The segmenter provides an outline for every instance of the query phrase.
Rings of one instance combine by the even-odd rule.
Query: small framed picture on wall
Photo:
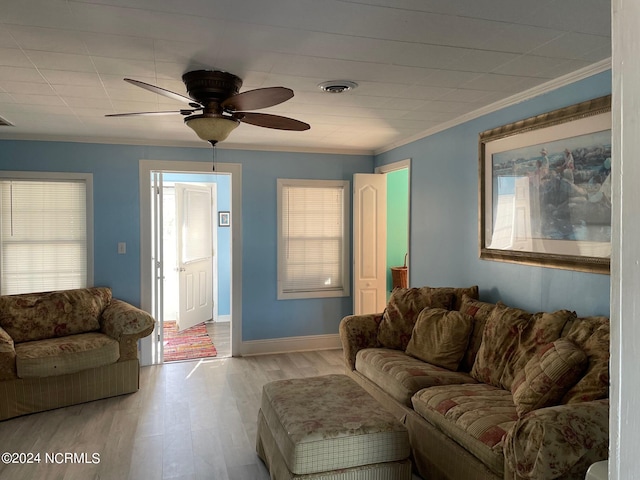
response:
[[[221,211],[219,212],[218,213],[218,225],[221,227],[230,227],[230,212],[228,211]]]

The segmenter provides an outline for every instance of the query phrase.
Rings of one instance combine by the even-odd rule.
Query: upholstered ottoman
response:
[[[315,377],[275,381],[264,385],[261,406],[258,416],[257,452],[269,469],[271,478],[275,480],[293,479],[354,480],[411,480],[410,448],[407,431],[402,424],[380,406],[378,402],[346,375],[327,375]]]

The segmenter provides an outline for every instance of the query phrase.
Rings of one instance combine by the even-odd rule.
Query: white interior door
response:
[[[353,247],[354,263],[353,275],[354,279],[353,297],[354,301],[354,315],[383,312],[386,302],[386,176],[381,174],[354,174],[353,222],[354,243]]]
[[[175,183],[176,199],[177,251],[179,279],[179,312],[177,322],[178,332],[213,318],[213,288],[212,284],[213,270],[213,224],[212,220],[213,202],[212,189],[206,186]]]

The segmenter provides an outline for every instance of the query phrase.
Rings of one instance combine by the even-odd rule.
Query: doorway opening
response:
[[[162,174],[174,173],[211,175],[211,163],[194,161],[150,160],[139,160],[140,219],[140,258],[141,308],[153,315],[156,320],[156,328],[152,334],[140,340],[140,365],[149,365],[162,363],[162,345],[164,332],[161,326],[164,312],[163,303],[164,277],[165,263],[161,255],[163,236],[157,233],[161,220],[162,205],[159,184],[162,179]],[[225,208],[221,220],[229,226],[225,228],[230,238],[229,254],[230,264],[227,284],[223,283],[220,268],[218,269],[219,293],[226,287],[229,291],[230,301],[229,316],[230,340],[231,344],[230,355],[237,356],[241,354],[242,348],[242,165],[237,163],[222,163],[216,163],[216,175],[226,174],[230,181],[230,201],[227,209],[219,200],[217,208]],[[218,224],[221,215],[214,215],[214,224]],[[219,239],[217,252],[221,252],[223,246]],[[220,301],[219,314],[222,313]]]
[[[231,356],[231,214],[231,174],[206,174],[187,172],[151,171],[152,210],[153,216],[152,233],[158,280],[154,284],[155,308],[154,315],[158,322],[158,331],[154,347],[156,363],[211,358],[222,358]]]
[[[408,279],[409,227],[409,167],[402,164],[398,168],[383,172],[387,180],[387,222],[386,227],[387,231],[386,254],[387,276],[387,300],[394,288],[407,288],[409,284]]]

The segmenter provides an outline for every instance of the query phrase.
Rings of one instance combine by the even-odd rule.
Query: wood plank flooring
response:
[[[207,332],[216,348],[218,358],[229,357],[231,354],[231,334],[230,330],[231,322],[216,322],[210,321],[205,323],[207,330]]]
[[[256,421],[262,386],[271,380],[345,372],[341,349],[248,357],[207,359],[200,361],[176,362],[159,366],[141,367],[141,388],[137,393],[26,416],[0,422],[0,452],[40,453],[42,463],[21,465],[0,465],[0,479],[80,480],[167,479],[191,480],[198,479],[233,480],[269,479],[268,473],[255,452]],[[99,463],[65,463],[64,453],[85,454],[90,460],[95,452],[99,456]],[[44,462],[46,453],[55,454],[60,464]]]

